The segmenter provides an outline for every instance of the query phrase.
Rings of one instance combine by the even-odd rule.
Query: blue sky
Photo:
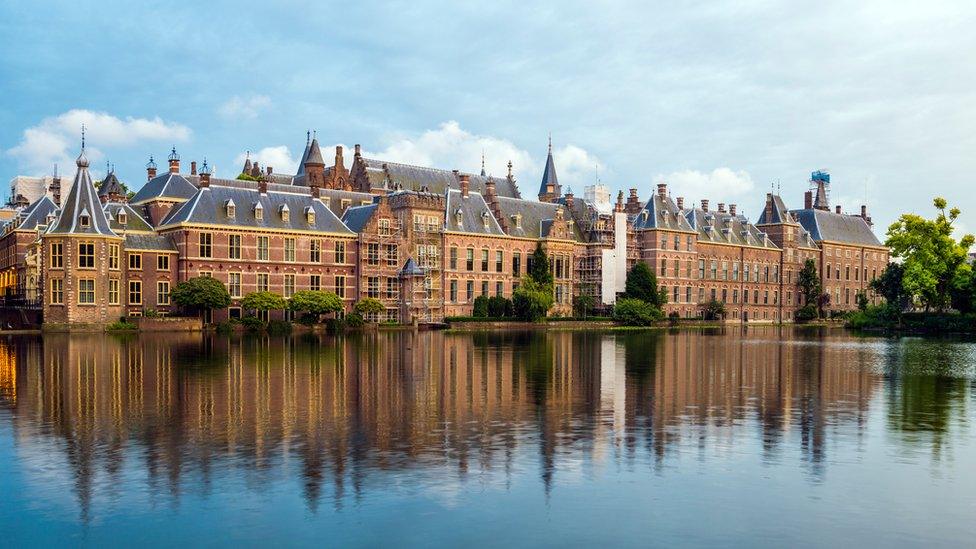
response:
[[[308,2],[245,3],[52,3],[9,1],[0,6],[0,178],[49,172],[54,161],[73,169],[80,123],[87,121],[93,166],[103,173],[105,160],[115,163],[120,177],[136,188],[144,179],[144,164],[151,153],[161,160],[174,144],[186,161],[208,159],[222,176],[235,176],[245,149],[279,171],[288,171],[300,155],[307,129],[314,129],[323,145],[361,143],[369,155],[451,169],[478,170],[484,148],[490,172],[502,175],[510,158],[524,194],[535,196],[544,162],[547,134],[552,132],[559,176],[579,193],[597,177],[615,190],[637,187],[644,198],[660,180],[685,199],[733,202],[755,219],[771,185],[780,185],[788,204],[800,208],[811,170],[829,168],[833,179],[832,200],[854,212],[866,197],[880,231],[903,210],[931,214],[930,199],[938,193],[963,209],[963,227],[976,230],[976,195],[971,181],[976,170],[976,6],[973,2],[871,2],[824,2],[809,6],[765,1],[636,3],[566,2],[428,3],[417,1],[381,4]]]

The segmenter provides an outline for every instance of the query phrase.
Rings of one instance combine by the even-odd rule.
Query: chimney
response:
[[[317,186],[314,185],[310,186],[310,193],[313,199],[319,199],[320,197],[320,188]]]
[[[61,207],[61,180],[60,176],[55,169],[55,173],[52,179],[52,182],[49,189],[52,194],[53,200],[56,206]]]
[[[150,159],[146,166],[147,170],[147,181],[151,180],[156,177],[157,173],[157,167],[154,161],[152,156],[150,156]]]
[[[199,180],[199,188],[208,188],[210,185],[210,175],[209,171],[204,173],[200,173]]]
[[[615,210],[617,212],[624,212],[624,201],[623,190],[619,191],[618,192]]]
[[[677,197],[676,202],[677,208],[682,211],[684,204],[684,197]]]
[[[867,218],[867,210],[866,205],[861,205],[861,217],[866,220]]]
[[[657,186],[657,194],[662,198],[666,197],[667,191],[667,184],[665,183],[658,183]]]
[[[360,157],[361,155],[361,148],[360,144],[355,144],[354,147],[354,156],[356,157]]]
[[[273,169],[271,166],[267,166],[266,169],[266,174],[267,176],[271,176],[273,173]]]
[[[191,161],[191,170],[190,174],[193,175],[197,175],[197,165],[196,161]]]
[[[574,195],[571,190],[565,194],[565,203],[567,208],[571,210],[573,208],[574,204]]]
[[[804,194],[804,209],[813,209],[813,195],[812,191],[806,191]]]
[[[267,182],[266,180],[262,178],[262,179],[258,181],[258,190],[261,195],[267,194]]]
[[[337,145],[335,148],[334,167],[339,168],[344,168],[343,148],[341,145]]]
[[[838,214],[842,214],[841,205],[836,205],[835,208],[835,212]]]
[[[736,216],[737,205],[735,204],[729,204],[729,211],[730,215],[735,216]]]
[[[460,186],[462,197],[466,198],[469,196],[470,176],[466,174],[462,175],[459,175],[460,181]]]
[[[169,173],[179,173],[180,169],[180,157],[176,150],[174,146],[171,153],[168,158],[169,168]]]
[[[718,212],[721,213],[725,213],[725,203],[720,203],[722,202],[718,203]]]
[[[703,212],[708,212],[708,208],[709,200],[707,199],[702,199],[701,202],[701,208]]]
[[[489,177],[485,183],[485,195],[486,199],[490,202],[495,198],[496,188],[495,183],[493,178]]]

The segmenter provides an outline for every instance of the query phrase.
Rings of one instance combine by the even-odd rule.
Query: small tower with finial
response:
[[[151,154],[149,160],[146,165],[147,175],[147,181],[151,180],[156,177],[157,173],[157,166],[152,155]]]
[[[170,154],[168,157],[169,168],[169,172],[174,174],[178,174],[180,170],[180,156],[177,152],[175,146],[173,146]]]

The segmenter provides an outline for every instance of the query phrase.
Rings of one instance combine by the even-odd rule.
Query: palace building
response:
[[[387,311],[370,320],[425,323],[472,314],[474,300],[481,295],[510,297],[529,270],[533,252],[540,244],[548,255],[554,277],[554,315],[571,316],[574,296],[591,295],[598,309],[609,309],[624,289],[627,271],[642,260],[655,272],[669,299],[665,309],[690,319],[700,314],[700,305],[714,299],[726,303],[726,322],[788,322],[803,304],[797,281],[805,259],[814,259],[830,300],[827,309],[848,310],[888,264],[889,252],[875,237],[865,205],[857,215],[828,207],[829,173],[813,172],[803,209],[789,209],[780,195],[770,193],[757,222],[750,222],[733,204],[687,203],[662,183],[643,201],[635,188],[608,207],[606,197],[576,197],[558,181],[551,143],[536,200],[522,197],[510,164],[505,177],[415,166],[364,157],[358,144],[348,162],[340,146],[327,166],[317,139],[308,136],[297,174],[280,174],[247,159],[237,179],[214,178],[206,161],[185,171],[175,147],[168,157],[168,169],[161,175],[150,157],[145,184],[130,197],[112,169],[95,188],[83,147],[70,188],[62,189],[60,177],[51,177],[29,205],[21,198],[0,236],[0,291],[6,303],[39,309],[45,325],[103,324],[152,311],[165,316],[174,310],[169,293],[178,282],[202,275],[224,282],[234,301],[228,309],[212,312],[211,322],[242,316],[240,301],[249,292],[268,290],[287,298],[301,290],[331,290],[344,300],[348,311],[364,296],[381,300]]]

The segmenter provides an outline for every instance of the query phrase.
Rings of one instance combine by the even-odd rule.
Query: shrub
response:
[[[512,316],[513,306],[510,300],[501,296],[494,296],[488,299],[488,316],[494,318],[503,318]]]
[[[366,297],[357,302],[354,308],[354,312],[359,314],[360,318],[364,320],[371,316],[378,315],[385,311],[385,306],[378,299]]]
[[[213,277],[197,277],[179,283],[172,289],[171,296],[172,302],[186,310],[193,311],[220,309],[228,307],[231,303],[231,297],[223,283]]]
[[[253,332],[261,331],[265,330],[266,326],[265,322],[258,318],[254,316],[246,316],[239,319],[238,322],[247,330]]]
[[[233,330],[233,323],[228,321],[227,321],[216,324],[216,332],[222,334],[230,334]]]
[[[480,295],[475,298],[473,308],[473,313],[472,313],[474,317],[484,318],[489,316],[489,298],[485,295]]]
[[[145,308],[142,313],[144,318],[157,318],[160,316],[156,309],[152,308]]]
[[[887,304],[867,307],[864,311],[858,311],[849,316],[847,323],[848,327],[856,329],[875,328],[888,329],[896,327],[898,325],[900,314],[900,309],[897,305]]]
[[[680,315],[677,311],[672,311],[668,316],[669,323],[673,326],[677,325],[679,323],[680,319]]]
[[[107,331],[123,331],[138,330],[138,326],[128,320],[120,319],[121,320],[109,324],[106,328]]]
[[[797,310],[795,319],[799,322],[806,322],[817,319],[819,315],[817,307],[813,303],[809,303]]]
[[[637,299],[653,305],[659,307],[666,303],[666,296],[659,290],[655,274],[644,261],[638,261],[632,269],[627,273],[625,297],[632,299]]]
[[[353,312],[345,316],[344,321],[344,326],[351,328],[361,328],[365,323],[365,322],[361,314],[357,312]]]
[[[654,305],[638,299],[628,298],[619,298],[614,308],[614,318],[616,321],[629,326],[647,326],[663,318],[662,312]]]
[[[525,321],[538,321],[545,318],[554,301],[552,286],[548,284],[541,284],[530,277],[526,277],[514,292],[512,301],[515,317]]]
[[[313,316],[317,318],[320,315],[331,313],[339,313],[343,308],[343,303],[336,293],[324,291],[303,290],[294,293],[288,302],[287,306],[289,310]]]
[[[283,310],[286,305],[284,298],[278,294],[268,291],[249,292],[244,296],[240,303],[243,309],[249,311],[260,311]]]
[[[290,333],[292,329],[292,326],[290,322],[282,320],[270,320],[267,325],[267,332],[270,334],[283,334]]]
[[[713,299],[705,303],[698,305],[702,313],[702,318],[705,320],[720,320],[726,313],[726,309],[724,303],[715,299]]]

